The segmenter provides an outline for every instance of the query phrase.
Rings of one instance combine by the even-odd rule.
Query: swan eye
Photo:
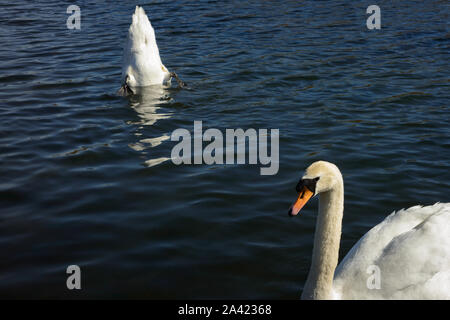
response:
[[[303,187],[307,187],[311,192],[315,193],[316,185],[316,183],[319,179],[319,177],[312,179],[300,179],[296,187],[296,190],[298,193],[302,191]]]

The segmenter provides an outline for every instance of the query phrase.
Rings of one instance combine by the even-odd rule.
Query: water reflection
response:
[[[136,143],[130,143],[129,147],[136,151],[142,152],[147,158],[149,153],[144,151],[148,149],[159,147],[164,141],[171,139],[168,134],[163,134],[159,136],[150,136],[150,134],[146,127],[155,125],[159,120],[171,118],[172,113],[163,111],[163,106],[169,103],[173,100],[170,96],[169,88],[162,86],[150,86],[138,89],[134,95],[130,97],[129,106],[136,111],[139,119],[135,121],[129,121],[129,124],[137,125],[134,134],[137,138]],[[146,166],[155,166],[171,158],[165,157],[154,157],[158,153],[154,152],[151,152],[151,158],[145,161]]]
[[[130,97],[130,107],[135,110],[140,119],[141,120],[133,124],[140,124],[144,126],[149,126],[155,124],[158,120],[163,119],[167,119],[171,117],[171,113],[162,113],[157,111],[164,105],[168,103],[172,100],[169,94],[168,88],[161,86],[150,86],[148,87],[140,88],[136,93]]]

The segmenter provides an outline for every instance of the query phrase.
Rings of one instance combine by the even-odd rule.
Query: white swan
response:
[[[180,86],[185,85],[177,76],[174,72],[169,72],[162,62],[159,54],[159,50],[156,41],[154,30],[143,8],[136,5],[135,12],[132,17],[132,22],[129,28],[126,44],[124,48],[124,54],[122,70],[122,86],[119,90],[118,94],[125,95],[135,92],[136,88],[154,85],[170,84],[172,76],[176,78]]]
[[[416,206],[393,213],[363,236],[348,253],[337,268],[343,209],[344,192],[343,179],[339,170],[333,163],[318,161],[309,166],[296,188],[299,193],[298,199],[289,210],[289,215],[297,215],[300,210],[312,196],[319,194],[319,210],[316,225],[312,262],[307,280],[302,295],[302,299],[450,299],[450,203],[439,203],[429,206]]]

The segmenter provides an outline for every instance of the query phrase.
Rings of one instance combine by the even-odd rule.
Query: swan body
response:
[[[123,89],[126,91],[130,89],[133,90],[139,87],[155,85],[161,85],[170,82],[171,78],[171,74],[162,62],[159,54],[159,50],[156,41],[154,30],[143,8],[136,5],[135,11],[132,17],[132,22],[129,28],[126,44],[124,48],[124,56],[122,70]]]
[[[450,203],[439,203],[429,206],[416,206],[391,213],[387,218],[364,235],[353,247],[337,267],[343,210],[343,180],[339,169],[333,164],[323,161],[319,161],[312,164],[298,184],[299,197],[290,210],[290,215],[296,215],[307,201],[313,196],[319,194],[319,210],[316,225],[312,263],[301,299],[450,299]]]

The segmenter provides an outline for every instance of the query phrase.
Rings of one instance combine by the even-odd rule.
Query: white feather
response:
[[[336,269],[333,285],[335,297],[342,299],[450,299],[450,203],[437,203],[431,206],[416,206],[393,213],[363,236],[348,253]],[[368,289],[367,280],[370,276],[367,271],[372,264],[380,269],[380,288]]]
[[[141,87],[153,85],[161,85],[170,80],[170,74],[168,70],[163,64],[160,57],[154,30],[143,8],[136,5],[135,12],[132,17],[132,22],[129,29],[126,44],[124,50],[124,57],[122,69],[122,80],[128,84],[131,88]]]

